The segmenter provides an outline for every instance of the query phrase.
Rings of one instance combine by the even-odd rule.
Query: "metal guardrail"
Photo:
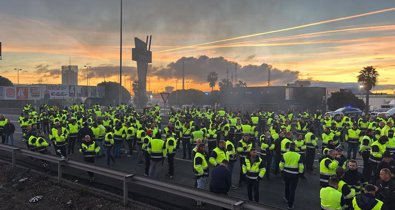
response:
[[[65,159],[55,156],[43,154],[36,152],[7,145],[0,144],[0,150],[11,152],[11,157],[12,167],[16,167],[16,156],[19,155],[36,158],[57,164],[58,171],[58,182],[62,182],[63,167],[65,166],[84,171],[89,171],[104,176],[119,180],[123,182],[123,204],[126,206],[128,202],[128,183],[132,183],[168,193],[186,198],[197,200],[210,204],[221,207],[235,210],[239,209],[262,210],[271,210],[275,208],[270,208],[257,203],[247,202],[243,200],[235,198],[212,193],[202,190],[156,180],[141,176],[124,172],[109,169],[72,160]]]

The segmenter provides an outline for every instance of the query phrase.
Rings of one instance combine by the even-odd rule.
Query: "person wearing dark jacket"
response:
[[[376,175],[378,178],[381,170],[381,169],[388,168],[391,172],[392,179],[394,180],[395,176],[395,160],[393,160],[392,156],[390,152],[391,151],[385,151],[383,155],[383,157],[382,161],[378,164],[377,169]]]
[[[91,139],[94,139],[94,135],[93,132],[89,126],[88,122],[85,122],[83,127],[79,130],[78,135],[78,141],[79,139],[81,143],[83,139],[84,139],[86,135],[89,135]]]
[[[361,190],[363,186],[367,184],[367,182],[364,178],[363,174],[358,171],[358,167],[357,162],[356,160],[349,160],[348,163],[348,169],[345,174],[343,178],[343,182],[344,180],[351,188],[355,190],[355,192],[357,195],[361,193]]]
[[[376,185],[379,188],[376,195],[379,200],[383,201],[384,204],[382,209],[385,210],[393,210],[393,207],[395,207],[395,182],[391,178],[391,171],[387,168],[380,170],[380,179]]]
[[[4,133],[7,145],[8,144],[14,146],[14,140],[13,136],[15,131],[15,127],[13,123],[8,119],[6,125],[4,127]]]
[[[228,168],[228,163],[230,163],[226,160],[223,160],[222,163],[218,164],[213,170],[211,175],[210,188],[210,192],[216,193],[218,194],[222,194],[226,195],[228,192],[231,186],[231,176],[230,172]]]
[[[382,209],[381,207],[383,206],[383,202],[375,198],[377,187],[373,185],[369,184],[364,187],[364,194],[358,195],[352,199],[352,204],[353,209],[374,210],[377,209]]]
[[[274,141],[275,146],[272,165],[273,167],[272,169],[277,178],[278,176],[279,178],[279,166],[278,168],[281,158],[281,141],[285,138],[284,134],[285,136],[284,132],[280,132],[279,134],[279,138]]]

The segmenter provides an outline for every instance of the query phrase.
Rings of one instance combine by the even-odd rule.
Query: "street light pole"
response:
[[[86,69],[86,86],[90,85],[89,84],[89,79],[88,81],[89,77],[88,78],[89,69],[92,67],[90,66],[86,65],[84,66]]]
[[[17,71],[17,84],[19,85],[20,84],[19,81],[19,72],[23,69],[19,68],[15,68],[13,69]]]
[[[120,0],[120,76],[119,83],[120,81],[119,90],[119,104],[121,104],[122,98],[122,92],[121,94],[122,86],[122,21],[123,17],[122,12],[122,2],[124,1]]]

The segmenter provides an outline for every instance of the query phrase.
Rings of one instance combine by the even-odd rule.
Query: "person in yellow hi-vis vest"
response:
[[[293,209],[293,205],[295,196],[295,193],[299,177],[303,174],[304,170],[304,165],[303,160],[300,154],[295,151],[296,147],[295,143],[291,142],[289,146],[289,151],[285,152],[282,157],[280,161],[279,166],[280,170],[282,171],[285,184],[285,195],[284,199],[288,204],[288,209]]]
[[[196,188],[201,189],[205,189],[206,184],[208,175],[209,175],[209,170],[208,165],[205,154],[205,145],[203,144],[198,144],[197,147],[196,155],[194,156],[193,163],[194,171],[196,182]],[[200,206],[202,205],[201,201],[197,200],[197,205]]]
[[[335,150],[329,150],[327,154],[320,162],[320,183],[321,187],[327,187],[328,185],[328,181],[330,177],[336,174],[336,170],[338,166],[339,168],[339,161],[337,160],[338,154],[339,153]]]
[[[259,201],[259,182],[264,176],[266,172],[265,164],[261,158],[257,155],[257,153],[256,149],[251,149],[250,152],[249,156],[245,158],[243,162],[242,171],[245,176],[245,178],[247,182],[247,187],[248,197],[250,201],[260,202]]]
[[[160,168],[159,170],[160,164],[161,162],[162,164],[164,159],[167,155],[166,144],[161,138],[160,139],[161,135],[159,132],[157,135],[152,138],[149,142],[147,146],[147,150],[150,156],[149,176],[157,178],[159,176]]]
[[[214,166],[214,167],[221,163],[222,163],[223,160],[228,160],[228,156],[226,154],[226,142],[224,140],[220,140],[218,146],[213,150],[209,159],[210,164]]]
[[[377,187],[371,184],[367,184],[364,188],[364,194],[358,195],[352,199],[352,206],[354,210],[362,210],[366,209],[375,210],[381,210],[383,206],[383,202],[380,200],[375,198],[376,193],[377,191]]]
[[[321,188],[320,192],[321,208],[321,209],[328,210],[342,210],[344,205],[344,200],[342,194],[342,193],[337,190],[339,183],[339,179],[335,176],[333,176],[329,178],[328,182],[328,186],[326,187]]]
[[[95,159],[96,155],[100,150],[100,146],[99,148],[95,141],[93,141],[89,135],[85,135],[84,140],[81,145],[81,149],[78,151],[82,152],[83,156],[85,162],[91,163],[95,163]],[[88,170],[88,174],[90,178],[90,182],[93,182],[94,180],[94,173],[89,171]]]

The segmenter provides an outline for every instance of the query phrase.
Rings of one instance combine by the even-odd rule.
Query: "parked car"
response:
[[[380,108],[376,109],[370,112],[371,117],[372,116],[376,116],[380,115],[385,112],[389,110],[391,108]]]
[[[348,107],[343,107],[334,111],[326,112],[325,115],[330,115],[331,117],[335,117],[337,115],[356,115],[358,116],[363,115],[363,111],[358,108]]]
[[[390,108],[392,109],[388,109],[385,111],[375,113],[377,117],[378,116],[382,116],[389,117],[393,115],[394,113],[395,115],[395,108]]]

